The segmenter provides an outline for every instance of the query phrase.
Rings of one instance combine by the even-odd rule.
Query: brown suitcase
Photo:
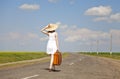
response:
[[[61,65],[62,61],[62,56],[61,52],[57,51],[56,51],[54,55],[54,58],[53,65]]]

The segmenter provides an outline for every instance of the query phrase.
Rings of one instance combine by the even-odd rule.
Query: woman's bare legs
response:
[[[53,66],[54,54],[51,54],[51,57],[49,70],[50,72],[54,66]]]

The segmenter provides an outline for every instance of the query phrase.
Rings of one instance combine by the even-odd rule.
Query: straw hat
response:
[[[44,30],[48,31],[52,31],[57,29],[58,27],[58,25],[56,24],[50,24],[46,26],[48,27]]]

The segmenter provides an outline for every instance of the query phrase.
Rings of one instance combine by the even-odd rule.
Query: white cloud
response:
[[[36,4],[24,4],[22,5],[18,8],[25,10],[36,10],[40,9],[40,6]]]
[[[59,29],[64,29],[68,27],[67,25],[64,25],[60,22],[56,22],[55,25],[56,23],[59,27]]]
[[[1,41],[14,40],[19,39],[21,36],[21,34],[16,32],[11,32],[3,34],[0,35],[0,39]]]
[[[48,0],[49,2],[54,3],[58,2],[60,0]]]
[[[98,17],[93,20],[95,21],[101,21],[114,22],[120,22],[120,13],[115,13],[117,14],[111,14],[110,16]]]
[[[117,14],[112,14],[110,17],[110,21],[115,22],[113,21],[120,22],[120,13],[115,13]]]
[[[114,13],[113,15],[112,10],[110,6],[100,6],[98,7],[93,7],[88,9],[85,13],[85,15],[97,16],[99,17],[96,17],[92,20],[94,21],[97,22],[95,21],[100,21],[113,22],[120,22],[120,13]]]
[[[93,20],[95,21],[108,21],[108,17],[98,17]]]
[[[83,41],[95,40],[103,38],[106,39],[104,38],[108,37],[108,33],[107,33],[100,31],[95,31],[85,28],[79,29],[81,28],[77,28],[73,30],[73,29],[66,30],[66,32],[64,32],[66,36],[67,36],[65,40],[69,42]]]
[[[34,33],[28,33],[24,34],[16,32],[11,32],[9,33],[3,34],[1,37],[0,35],[1,39],[0,40],[6,40],[4,41],[9,40],[25,40],[36,39],[40,37],[36,34]]]
[[[27,36],[29,38],[38,38],[38,35],[34,33],[28,33]]]
[[[48,37],[42,37],[41,36],[40,41],[44,41],[48,40]]]
[[[31,44],[35,41],[39,41],[39,36],[35,33],[30,33],[32,32],[23,34],[22,33],[16,32],[10,32],[8,33],[7,33],[0,35],[0,42],[13,42],[13,44],[15,44],[14,41],[17,41],[17,45],[18,44],[23,46]]]
[[[85,45],[91,45],[91,43],[95,45],[96,45],[96,41],[99,40],[99,44],[102,45],[108,45],[110,41],[110,35],[112,32],[113,38],[113,43],[114,45],[118,45],[119,47],[120,43],[120,30],[112,29],[107,32],[101,31],[97,31],[86,28],[80,28],[75,25],[69,26],[71,25],[63,24],[61,23],[59,27],[66,26],[66,28],[59,28],[59,34],[63,36],[61,37],[65,37],[62,39],[64,39],[64,43],[70,43],[77,44],[75,43],[82,45],[80,44]]]
[[[85,15],[89,15],[98,16],[104,16],[109,15],[112,11],[111,7],[109,6],[100,6],[96,7],[93,7],[88,9],[85,13]]]
[[[16,32],[11,32],[7,35],[9,39],[14,39],[12,40],[18,39],[22,36],[18,33]]]

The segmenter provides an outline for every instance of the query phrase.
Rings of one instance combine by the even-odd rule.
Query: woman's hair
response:
[[[56,31],[54,30],[50,31],[48,31],[48,33],[52,33]]]

